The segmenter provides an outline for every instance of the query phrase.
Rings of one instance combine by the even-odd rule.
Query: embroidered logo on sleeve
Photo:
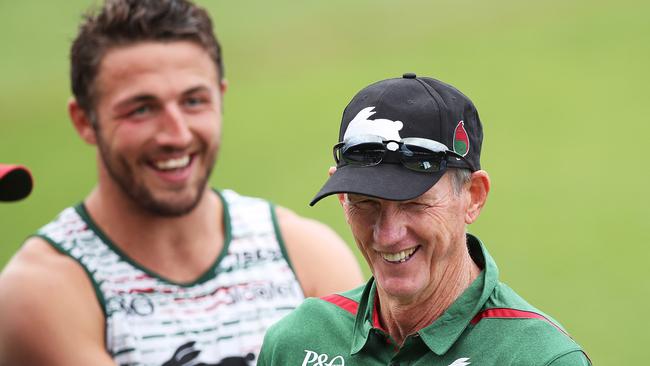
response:
[[[449,366],[466,366],[472,364],[469,361],[470,358],[459,358],[450,364]]]

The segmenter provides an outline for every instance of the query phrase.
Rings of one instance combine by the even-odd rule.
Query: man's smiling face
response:
[[[376,280],[378,291],[401,302],[410,303],[431,296],[445,274],[450,269],[467,253],[465,238],[465,227],[468,217],[467,213],[471,202],[470,192],[465,188],[460,192],[454,191],[449,173],[444,175],[431,189],[415,199],[404,201],[393,201],[348,193],[342,200],[346,218],[360,250],[364,256]]]
[[[110,49],[103,57],[96,82],[97,102],[95,109],[97,118],[96,138],[102,162],[99,167],[106,171],[104,184],[117,184],[124,193],[138,205],[157,215],[176,216],[190,212],[199,202],[204,192],[219,147],[221,130],[221,95],[225,87],[219,83],[216,67],[206,51],[197,44],[187,41],[145,42]]]

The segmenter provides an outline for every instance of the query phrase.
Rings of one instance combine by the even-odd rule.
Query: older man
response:
[[[490,187],[489,175],[480,168],[482,128],[477,111],[471,101],[454,87],[434,79],[405,74],[402,78],[380,81],[365,88],[354,97],[343,113],[339,142],[333,147],[337,168],[311,204],[326,196],[337,193],[355,239],[374,275],[366,285],[344,293],[308,300],[267,332],[258,365],[342,366],[347,365],[554,365],[589,365],[590,361],[577,343],[552,319],[529,304],[499,280],[496,264],[478,238],[466,232],[466,226],[477,219],[485,203]]]

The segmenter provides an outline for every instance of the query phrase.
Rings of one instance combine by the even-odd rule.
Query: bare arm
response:
[[[80,266],[70,258],[57,252],[40,238],[31,238],[21,249],[0,274],[0,346],[0,365],[19,365],[80,366],[84,365],[111,366],[115,365],[105,349],[104,342],[104,318],[90,281]]]
[[[358,262],[346,244],[332,229],[317,221],[299,216],[286,208],[278,207],[276,210],[280,227],[290,259],[305,293],[306,297],[317,297],[352,289],[362,284],[363,278]]]

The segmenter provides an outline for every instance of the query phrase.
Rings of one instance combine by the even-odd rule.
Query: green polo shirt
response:
[[[479,276],[445,312],[430,325],[407,337],[400,348],[383,329],[378,321],[375,281],[371,278],[367,284],[345,293],[318,298],[310,298],[267,331],[257,365],[293,366],[398,365],[459,366],[479,366],[536,365],[569,366],[592,365],[580,347],[558,323],[526,302],[505,284],[499,282],[497,266],[481,242],[469,233],[467,239],[469,251],[473,259],[482,270]]]

